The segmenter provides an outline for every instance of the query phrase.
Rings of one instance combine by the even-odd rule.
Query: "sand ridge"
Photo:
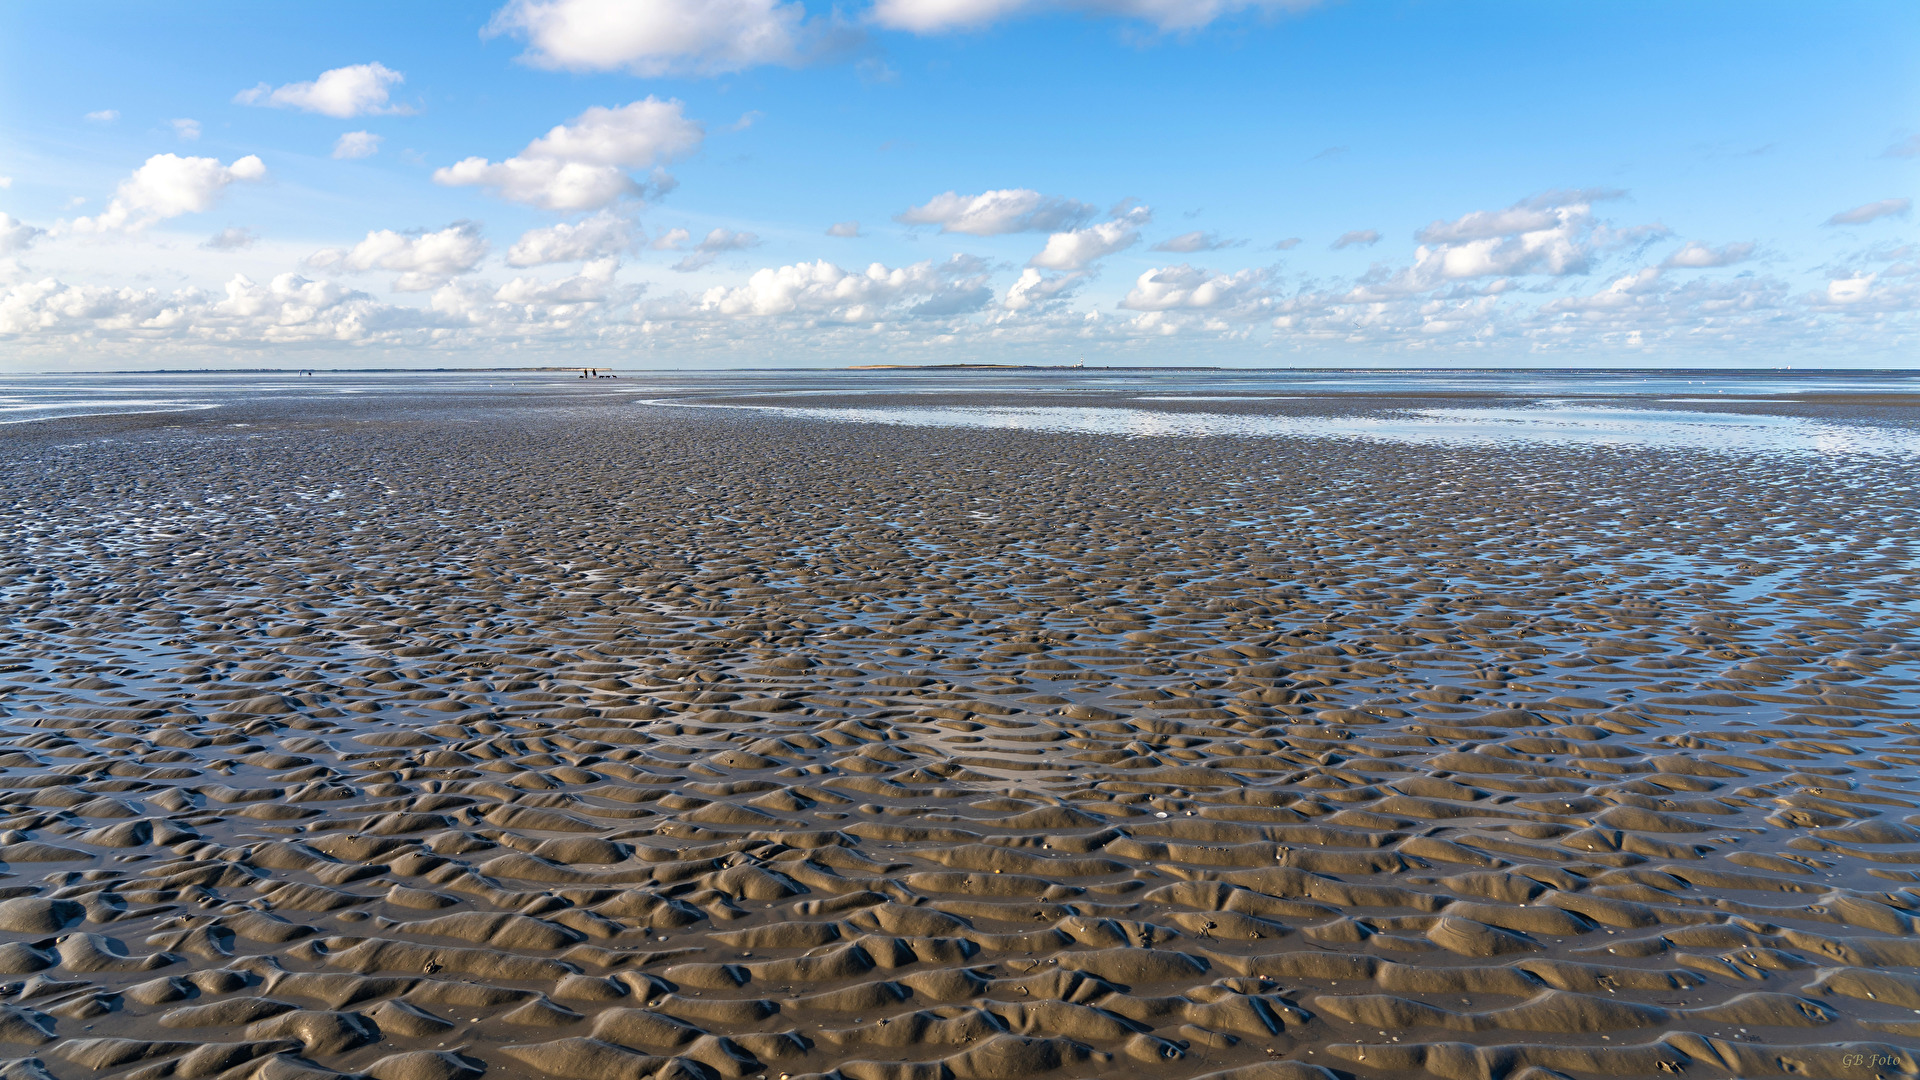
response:
[[[0,707],[0,1037],[7,1076],[765,1078],[833,1074],[844,1080],[1151,1077],[1887,1076],[1920,1074],[1920,799],[1910,464],[1879,458],[1790,461],[1624,450],[1456,450],[1325,440],[1149,440],[896,429],[570,405],[486,424],[430,403],[371,403],[203,418],[102,418],[87,439],[9,433]]]

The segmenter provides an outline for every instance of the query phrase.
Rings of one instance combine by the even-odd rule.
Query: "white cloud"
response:
[[[10,189],[13,184],[13,178],[10,176],[0,176],[0,190]]]
[[[258,285],[245,275],[237,275],[224,286],[225,297],[211,306],[215,314],[231,318],[261,320],[280,327],[312,324],[317,316],[358,295],[338,283],[314,281],[292,273],[283,273],[274,277],[266,287]]]
[[[376,62],[337,68],[324,72],[313,82],[289,83],[276,89],[264,82],[253,88],[239,92],[233,99],[236,103],[261,106],[291,108],[341,119],[368,114],[401,114],[412,112],[408,107],[390,105],[390,88],[404,81],[403,74]]]
[[[1009,287],[1001,305],[1010,311],[1021,312],[1035,310],[1065,299],[1090,276],[1086,271],[1046,275],[1033,267],[1022,269],[1020,277]]]
[[[1876,278],[1874,274],[1866,274],[1847,279],[1830,280],[1826,290],[1827,299],[1832,303],[1842,305],[1851,305],[1860,303],[1868,298]]]
[[[419,342],[431,331],[420,311],[375,303],[365,295],[331,282],[317,282],[286,272],[264,286],[237,274],[218,294],[189,288],[168,294],[152,289],[112,288],[72,285],[51,278],[18,285],[0,292],[0,336],[44,335],[59,341],[63,351],[83,341],[108,349],[116,342],[132,342],[142,354],[157,341],[201,346],[230,343],[256,347],[303,343],[347,343],[371,340],[399,341],[411,332]]]
[[[825,260],[757,270],[742,287],[715,286],[702,295],[696,310],[711,315],[768,317],[803,313],[840,322],[871,323],[891,318],[951,316],[979,309],[993,296],[978,261],[958,256],[941,265],[928,261],[894,269],[873,262],[864,273],[845,270]]]
[[[1608,190],[1549,191],[1502,210],[1472,212],[1452,221],[1435,221],[1419,231],[1413,265],[1388,278],[1369,281],[1366,288],[1377,295],[1396,295],[1429,290],[1451,283],[1480,278],[1535,274],[1566,276],[1586,273],[1602,250],[1670,235],[1664,226],[1650,225],[1615,231],[1601,223],[1592,213],[1592,200],[1618,197],[1622,193]],[[1379,236],[1371,232],[1343,237],[1337,248],[1349,242],[1373,243]]]
[[[897,215],[895,220],[908,225],[939,225],[941,233],[959,233],[977,236],[994,236],[1020,232],[1071,229],[1091,219],[1096,212],[1096,207],[1070,199],[1043,195],[1031,189],[1004,189],[968,196],[949,191]]]
[[[1377,243],[1381,238],[1381,234],[1374,229],[1350,231],[1342,234],[1330,247],[1334,250],[1340,250],[1354,246],[1370,246]]]
[[[128,329],[157,310],[157,294],[149,290],[115,289],[86,286],[71,286],[52,278],[14,285],[0,292],[0,337],[36,333],[59,333],[79,329]]]
[[[1290,250],[1298,246],[1303,240],[1298,237],[1289,237],[1276,242],[1272,247],[1275,250],[1279,250],[1283,251]]]
[[[247,155],[224,167],[216,158],[180,157],[170,153],[152,156],[126,180],[122,182],[108,208],[97,216],[76,218],[71,224],[73,232],[85,234],[136,232],[162,220],[210,209],[223,189],[233,182],[262,180],[267,172],[258,156]]]
[[[1587,355],[1611,361],[1636,350],[1655,363],[1738,361],[1785,354],[1902,362],[1920,336],[1920,245],[1891,240],[1835,259],[1791,284],[1756,273],[1705,273],[1713,265],[1753,266],[1760,249],[1741,243],[1648,243],[1659,227],[1623,228],[1595,217],[1594,193],[1557,192],[1501,209],[1461,213],[1420,230],[1416,254],[1354,274],[1297,278],[1258,268],[1132,265],[1111,288],[1094,273],[1099,252],[1150,228],[1144,208],[1117,207],[1121,217],[1052,231],[1050,265],[1010,266],[967,258],[861,269],[804,261],[736,273],[726,267],[750,239],[730,230],[661,232],[655,245],[710,265],[701,287],[654,295],[620,279],[622,254],[645,242],[631,216],[608,211],[527,230],[506,254],[514,270],[505,286],[483,278],[491,257],[475,225],[409,233],[379,232],[316,256],[301,273],[239,278],[203,289],[105,288],[33,279],[0,250],[0,350],[14,362],[65,357],[128,363],[166,354],[221,356],[221,347],[331,349],[371,343],[429,363],[464,363],[508,349],[555,356],[651,356],[698,365],[776,349],[818,363],[856,363],[878,351],[935,362],[1068,348],[1147,362],[1274,363],[1282,352],[1341,364],[1356,355],[1508,363]],[[370,272],[413,292],[369,298],[351,275]],[[33,228],[0,216],[0,248],[35,241]],[[254,238],[236,226],[200,245],[231,252]],[[56,254],[115,260],[119,251],[66,248]],[[218,264],[224,257],[188,250],[188,264]],[[249,267],[274,249],[262,241],[244,257]],[[125,221],[153,216],[119,199]],[[1575,291],[1577,274],[1610,271]]]
[[[618,259],[610,257],[588,262],[578,274],[552,282],[542,282],[527,278],[515,278],[495,292],[494,299],[507,303],[548,307],[604,301],[610,294],[619,265]]]
[[[1454,245],[1552,230],[1564,224],[1569,210],[1583,213],[1595,202],[1623,198],[1626,192],[1617,189],[1592,188],[1548,190],[1501,210],[1471,212],[1451,222],[1436,220],[1418,232],[1415,238],[1425,244]]]
[[[624,70],[647,78],[680,73],[717,74],[764,64],[792,63],[800,57],[806,11],[802,3],[766,0],[514,0],[496,14],[488,31],[522,36],[530,45],[524,58],[537,66],[575,70]]]
[[[1165,32],[1198,29],[1224,16],[1251,10],[1265,13],[1309,8],[1316,0],[877,0],[872,18],[882,26],[924,34],[978,28],[1010,16],[1062,11],[1129,18],[1149,22]]]
[[[1662,266],[1669,268],[1697,269],[1725,267],[1744,261],[1751,257],[1756,248],[1755,244],[1747,242],[1732,242],[1717,249],[1694,240],[1664,260]]]
[[[592,107],[567,124],[558,125],[515,156],[496,163],[475,156],[434,172],[434,182],[449,186],[476,185],[492,189],[503,198],[548,209],[566,211],[600,209],[622,198],[643,196],[648,188],[635,181],[627,170],[662,164],[697,149],[705,138],[703,126],[686,118],[679,100],[662,101],[652,96],[619,108]],[[660,191],[671,186],[671,178],[657,172],[652,185]]]
[[[106,124],[117,121],[121,115],[117,110],[107,109],[86,113],[84,119],[90,122]]]
[[[951,30],[976,28],[1024,10],[1031,10],[1039,6],[1034,0],[877,0],[872,11],[872,18],[882,26],[925,34]]]
[[[1595,293],[1542,301],[1531,290],[1492,287],[1394,296],[1344,285],[1287,295],[1252,272],[1226,273],[1168,266],[1130,283],[1134,317],[1117,319],[1064,297],[1090,275],[1023,271],[1002,303],[994,304],[989,266],[960,256],[943,262],[849,270],[821,262],[774,267],[700,293],[646,298],[642,287],[618,284],[613,259],[594,260],[576,274],[548,282],[525,277],[499,287],[466,275],[425,296],[379,301],[337,282],[283,273],[264,285],[238,276],[221,289],[165,291],[74,286],[53,280],[0,284],[0,336],[10,357],[149,361],[158,351],[217,359],[221,346],[335,348],[374,343],[418,357],[479,358],[510,348],[559,357],[654,355],[695,362],[734,362],[744,349],[774,350],[816,362],[853,363],[879,349],[933,359],[1062,347],[1171,362],[1202,356],[1269,362],[1277,351],[1346,363],[1357,347],[1382,357],[1537,358],[1552,355],[1617,358],[1629,349],[1676,362],[1780,355],[1904,358],[1920,325],[1920,284],[1835,272],[1801,295],[1763,277],[1683,274],[1670,281],[1656,265],[1616,274]]]
[[[204,249],[218,251],[228,251],[243,250],[252,246],[259,239],[251,230],[243,227],[227,227],[214,235],[200,245]]]
[[[1245,270],[1231,275],[1214,273],[1183,264],[1178,266],[1148,270],[1140,275],[1120,306],[1140,311],[1165,311],[1177,309],[1211,309],[1230,308],[1257,301],[1264,274],[1258,270]]]
[[[177,118],[169,121],[177,137],[183,141],[196,141],[202,136],[202,127],[199,121],[188,118]]]
[[[354,131],[344,133],[338,138],[332,151],[332,158],[341,160],[362,159],[376,154],[383,139],[382,136],[365,131]]]
[[[1197,230],[1173,237],[1152,246],[1150,250],[1184,254],[1211,251],[1242,245],[1246,241],[1232,240],[1224,240],[1213,233]]]
[[[1598,293],[1583,297],[1570,297],[1552,301],[1546,309],[1556,313],[1589,312],[1624,309],[1636,304],[1635,298],[1653,293],[1663,282],[1662,270],[1658,267],[1645,267],[1616,279]]]
[[[805,4],[792,0],[512,0],[492,18],[486,33],[515,35],[529,43],[523,59],[537,66],[580,71],[622,70],[645,77],[733,72],[764,64],[798,64],[846,33],[834,17],[808,19]],[[877,0],[869,13],[871,21],[882,27],[925,34],[977,28],[1008,17],[1054,11],[1102,15],[1143,21],[1164,32],[1195,30],[1233,13],[1296,10],[1311,6],[1316,0]]]
[[[632,248],[636,238],[631,220],[615,214],[603,212],[574,223],[561,223],[553,226],[528,230],[508,251],[506,261],[510,266],[523,267],[562,262],[596,260],[618,255]]]
[[[1138,225],[1145,221],[1145,212],[1138,212],[1120,220],[1107,222],[1080,229],[1050,235],[1044,248],[1028,262],[1030,267],[1066,271],[1079,270],[1100,259],[1132,246],[1139,238]]]
[[[1911,199],[1902,197],[1885,199],[1855,207],[1832,215],[1824,224],[1831,226],[1866,224],[1884,217],[1906,216],[1911,209]]]
[[[721,228],[715,228],[707,235],[693,252],[674,265],[672,269],[681,272],[693,272],[712,264],[722,253],[750,248],[758,245],[761,241],[755,234],[748,232],[736,232]]]
[[[858,238],[862,235],[860,231],[860,224],[856,219],[832,224],[826,231],[826,235],[837,238]]]
[[[393,287],[398,292],[425,291],[442,285],[452,276],[472,271],[486,255],[490,247],[473,222],[458,222],[438,231],[401,233],[390,230],[370,231],[365,239],[349,249],[324,249],[305,260],[311,268],[357,272],[379,269],[401,272]]]
[[[11,216],[5,212],[0,212],[0,255],[6,255],[25,250],[38,238],[45,234],[45,230],[29,225]]]

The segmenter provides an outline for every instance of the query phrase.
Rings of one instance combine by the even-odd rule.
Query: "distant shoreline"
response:
[[[152,369],[102,370],[34,372],[30,374],[77,375],[214,374],[361,374],[384,373],[500,373],[523,372],[576,372],[589,369],[588,365],[573,366],[454,368],[374,368],[352,369],[300,367],[290,368],[250,368]],[[617,370],[593,365],[592,370],[608,371]]]
[[[852,365],[842,369],[824,369],[853,371],[866,370],[1126,370],[1141,371],[1152,370],[1219,371],[1228,369],[1215,366],[1187,366],[1175,365],[1153,366],[1129,366],[1118,368],[1108,366],[1011,364],[957,363],[920,365],[906,364],[880,364]]]
[[[1303,374],[1328,373],[1361,375],[1426,374],[1472,375],[1530,373],[1566,375],[1672,375],[1691,374],[1722,377],[1735,375],[1802,376],[1883,376],[1920,374],[1920,368],[1691,368],[1537,367],[1248,367],[1160,365],[1103,365],[1099,366],[965,363],[957,364],[879,364],[826,367],[650,368],[625,368],[591,365],[594,371],[640,374],[739,372],[824,372],[881,370],[930,371],[980,370],[985,371],[1090,371],[1123,372],[1175,371]],[[111,369],[13,372],[17,376],[126,376],[133,375],[350,374],[548,373],[579,372],[590,365],[570,366],[485,367],[269,368]]]

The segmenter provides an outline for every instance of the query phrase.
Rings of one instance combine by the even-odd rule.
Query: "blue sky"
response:
[[[1302,365],[1912,366],[1920,271],[1911,201],[1920,187],[1920,9],[1911,4],[1260,2],[1256,0],[855,0],[838,8],[782,0],[516,0],[488,5],[12,4],[0,19],[0,363],[16,368],[593,362],[645,368],[962,361]]]

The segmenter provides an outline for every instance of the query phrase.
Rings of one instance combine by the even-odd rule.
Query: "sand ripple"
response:
[[[0,1077],[563,1078],[949,1080],[1131,1076],[1290,1080],[1344,1076],[1887,1076],[1920,1074],[1920,711],[1910,466],[1884,457],[1782,462],[1646,451],[1442,448],[1279,440],[1138,442],[1028,433],[931,432],[718,415],[525,410],[512,425],[349,402],[324,415],[258,412],[248,435],[172,417],[101,420],[101,442],[8,442],[0,714]]]

